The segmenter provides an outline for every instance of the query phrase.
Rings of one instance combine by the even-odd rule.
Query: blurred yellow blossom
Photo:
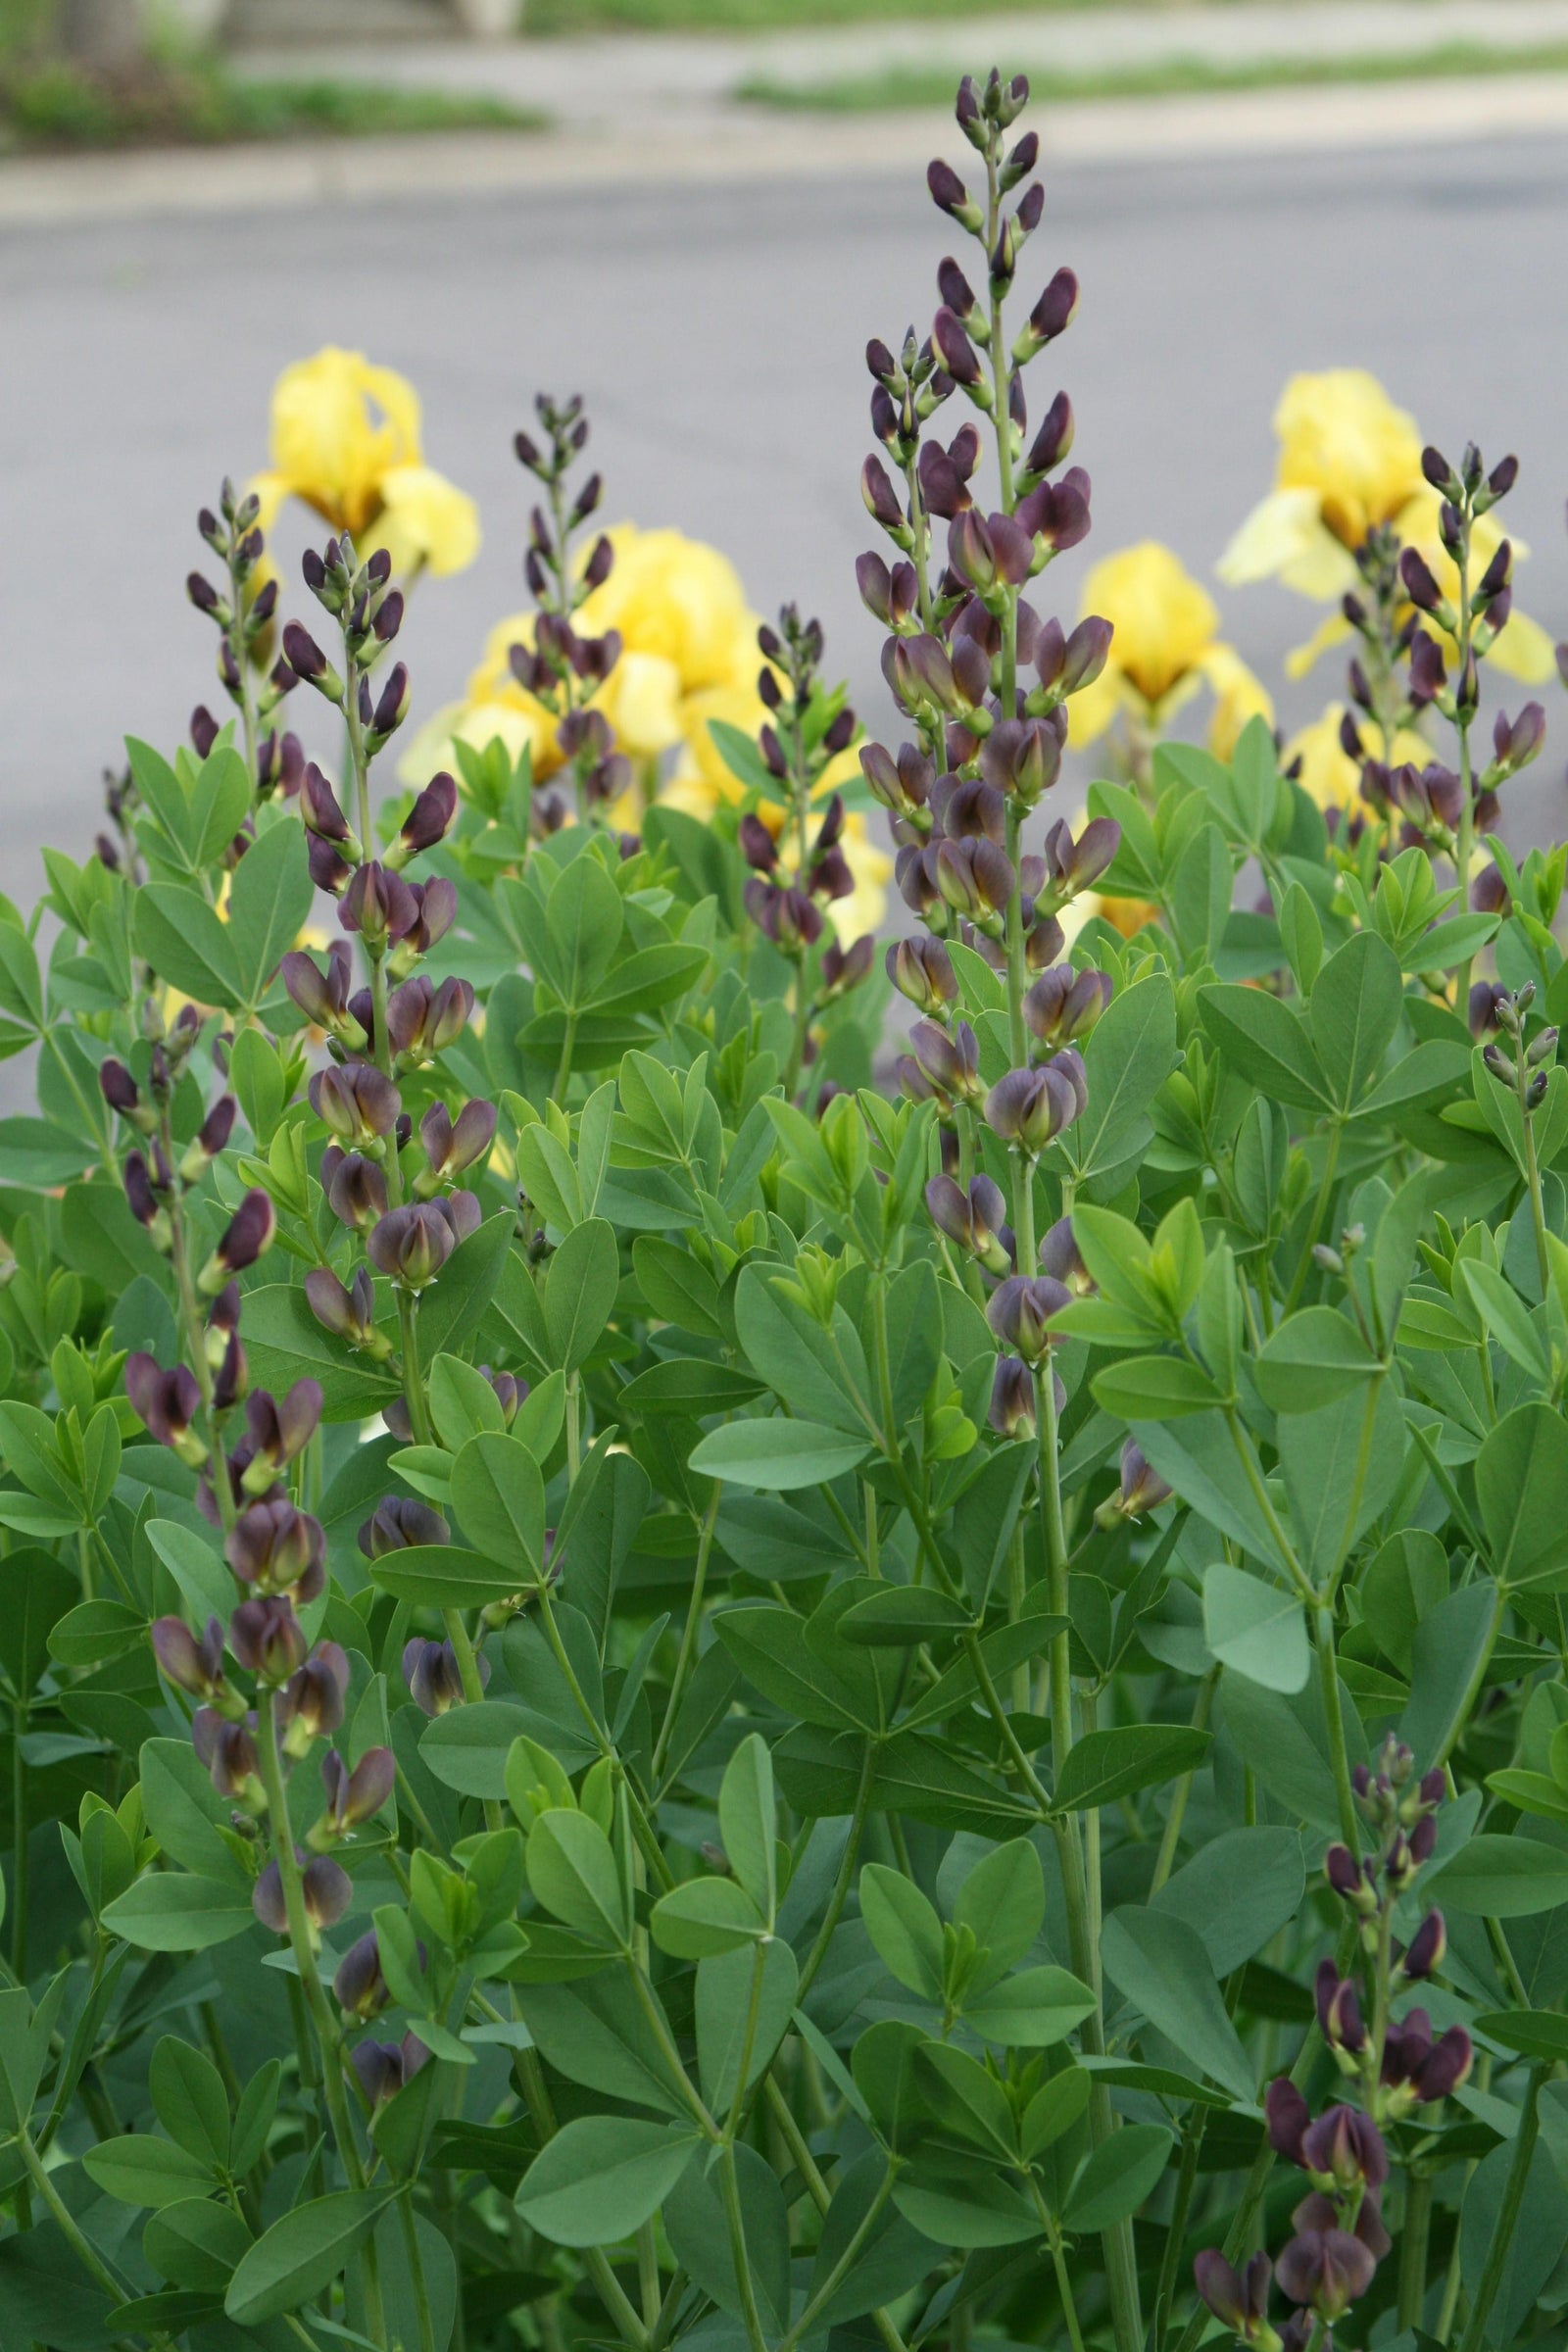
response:
[[[1280,447],[1275,489],[1254,508],[1234,536],[1217,565],[1221,578],[1234,585],[1274,577],[1315,601],[1335,604],[1358,583],[1354,554],[1372,528],[1388,523],[1403,544],[1419,549],[1449,598],[1457,593],[1457,570],[1441,543],[1438,526],[1442,499],[1421,473],[1422,439],[1414,418],[1395,405],[1377,379],[1364,370],[1346,368],[1294,376],[1286,385],[1273,421]],[[1490,656],[1506,674],[1536,684],[1553,674],[1553,648],[1544,629],[1515,609]],[[1302,675],[1323,652],[1351,633],[1338,610],[1287,662],[1291,675]],[[1494,517],[1477,520],[1472,541],[1476,575],[1483,571],[1504,537]],[[1515,557],[1529,553],[1515,537]]]
[[[464,569],[477,555],[480,534],[475,503],[422,461],[420,404],[412,386],[397,371],[372,365],[360,353],[329,346],[284,369],[273,389],[270,416],[270,467],[253,480],[265,531],[287,497],[299,497],[335,531],[349,531],[361,556],[385,547],[397,577],[408,579],[423,567],[440,576]]]
[[[701,819],[744,797],[745,788],[726,766],[709,730],[718,719],[755,738],[768,715],[760,696],[759,615],[749,607],[738,572],[719,551],[670,528],[645,529],[624,521],[606,532],[615,553],[612,572],[573,614],[573,626],[587,636],[619,631],[621,654],[596,700],[620,749],[639,766],[645,792]],[[398,765],[403,781],[420,785],[435,768],[451,764],[454,740],[479,748],[499,736],[514,760],[527,746],[535,781],[545,781],[563,765],[552,713],[514,677],[511,647],[533,644],[534,614],[519,612],[493,626],[462,700],[435,712],[409,744]],[[869,835],[863,814],[850,811],[841,845],[856,883],[855,894],[833,906],[834,926],[845,942],[879,927],[893,861]],[[818,786],[819,801],[860,777],[858,756],[852,748],[832,763]],[[640,789],[606,813],[612,823],[635,830],[644,797]],[[764,807],[760,812],[770,825],[779,813]]]
[[[1321,809],[1347,808],[1359,803],[1360,764],[1344,750],[1340,735],[1346,706],[1336,703],[1329,705],[1320,717],[1299,731],[1285,747],[1281,764],[1287,767],[1299,759],[1298,782]],[[1389,765],[1410,763],[1422,768],[1433,760],[1432,746],[1419,734],[1405,728],[1395,733],[1389,756]]]
[[[1072,698],[1071,738],[1076,745],[1092,743],[1123,713],[1146,735],[1159,729],[1206,681],[1215,691],[1214,749],[1227,759],[1244,724],[1256,713],[1273,722],[1271,699],[1232,647],[1218,638],[1219,614],[1211,598],[1167,546],[1148,540],[1104,558],[1091,569],[1083,587],[1082,612],[1109,619],[1114,631],[1105,667],[1093,684]]]

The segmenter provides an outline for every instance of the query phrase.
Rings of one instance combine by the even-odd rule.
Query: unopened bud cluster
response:
[[[212,620],[219,633],[217,665],[220,682],[245,723],[247,755],[254,758],[254,784],[262,799],[280,789],[286,794],[297,777],[300,754],[297,740],[268,723],[298,679],[286,657],[271,661],[277,638],[278,582],[274,574],[263,578],[265,543],[259,524],[260,503],[254,492],[238,498],[229,479],[221,485],[218,514],[204,508],[197,518],[200,534],[224,567],[226,588],[219,589],[201,572],[192,570],[186,584],[190,603]],[[205,707],[198,707],[191,719],[191,734],[198,756],[205,760],[217,740],[220,726]],[[267,730],[253,741],[258,727]]]

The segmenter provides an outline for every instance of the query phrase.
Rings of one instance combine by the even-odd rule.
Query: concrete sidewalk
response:
[[[797,86],[872,76],[891,68],[963,73],[999,63],[1010,69],[1077,75],[1142,69],[1180,59],[1239,67],[1297,60],[1415,58],[1448,44],[1478,45],[1500,54],[1568,39],[1568,0],[1303,0],[1299,5],[1235,0],[1227,5],[955,14],[953,21],[889,22],[747,34],[614,34],[479,43],[328,45],[241,51],[235,69],[260,76],[322,74],[404,86],[486,93],[544,109],[560,126],[668,127],[733,119],[735,92],[755,79]]]

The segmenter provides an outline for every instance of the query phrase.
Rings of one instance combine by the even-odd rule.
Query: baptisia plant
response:
[[[0,1993],[0,2336],[8,2345],[758,2352],[1025,2344],[1086,2352],[1556,2343],[1568,2302],[1568,1081],[1560,1072],[1562,849],[1512,856],[1494,828],[1545,716],[1486,702],[1489,665],[1520,629],[1497,514],[1517,467],[1346,430],[1335,384],[1293,401],[1288,520],[1332,566],[1354,662],[1331,726],[1281,756],[1263,712],[1232,710],[1207,750],[1161,737],[1197,684],[1243,693],[1207,594],[1158,549],[1110,558],[1063,621],[1050,568],[1090,535],[1070,405],[1040,368],[1079,306],[1072,270],[1036,259],[1045,211],[1021,80],[960,88],[963,160],[929,174],[949,243],[930,324],[873,343],[861,595],[879,632],[890,724],[862,739],[808,605],[760,623],[721,558],[668,532],[603,529],[581,403],[544,398],[518,440],[530,610],[505,624],[466,702],[429,717],[399,652],[410,588],[474,545],[424,471],[408,387],[335,350],[284,377],[274,465],[322,521],[290,593],[268,565],[274,483],[202,514],[224,723],[203,706],[172,758],[132,740],[97,855],[46,855],[48,930],[0,906],[0,1052],[37,1051],[37,1114],[0,1124],[0,1808],[7,1954]],[[902,932],[879,956],[866,909],[868,818],[892,823]],[[1113,714],[1111,772],[1064,809],[1062,760]]]

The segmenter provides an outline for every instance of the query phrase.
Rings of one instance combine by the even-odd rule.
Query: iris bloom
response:
[[[1286,745],[1282,758],[1284,767],[1300,759],[1298,782],[1322,810],[1367,806],[1360,800],[1360,763],[1346,753],[1339,736],[1346,707],[1336,702]],[[1424,768],[1433,758],[1433,746],[1423,737],[1410,729],[1396,731],[1388,755],[1388,764],[1396,766],[1407,762]],[[1374,746],[1380,739],[1375,728],[1367,731]]]
[[[745,789],[725,765],[709,730],[711,719],[726,721],[755,738],[768,715],[758,693],[760,617],[749,606],[739,574],[720,551],[674,530],[619,523],[609,530],[615,561],[608,579],[587,598],[572,622],[585,636],[619,631],[621,654],[594,704],[610,722],[616,747],[647,772],[658,770],[653,787],[662,802],[705,819],[721,804],[740,801]],[[516,681],[510,664],[511,647],[532,643],[534,615],[525,612],[503,620],[491,630],[463,701],[439,710],[409,746],[398,772],[413,783],[453,762],[450,746],[457,739],[479,750],[498,737],[514,760],[527,748],[536,784],[563,766],[553,714]],[[867,833],[864,816],[853,810],[846,818],[841,845],[857,885],[853,895],[832,903],[833,927],[844,942],[879,928],[892,861]],[[858,754],[852,748],[832,762],[817,791],[824,805],[835,790],[861,784]],[[642,800],[631,792],[607,812],[612,826],[636,830]],[[772,829],[780,812],[765,808],[760,813]]]
[[[1364,370],[1345,368],[1292,377],[1273,418],[1279,449],[1275,487],[1243,522],[1217,566],[1222,579],[1235,585],[1274,577],[1316,602],[1334,604],[1359,584],[1353,555],[1373,527],[1387,523],[1423,555],[1447,598],[1457,594],[1457,573],[1439,537],[1440,495],[1421,475],[1422,437],[1412,416],[1395,406],[1378,380]],[[1553,672],[1553,648],[1544,629],[1515,608],[1490,657],[1508,675],[1538,684]],[[1303,675],[1322,652],[1351,633],[1337,610],[1288,662],[1291,675]],[[1474,525],[1473,571],[1478,580],[1504,535],[1488,514]],[[1514,538],[1515,556],[1528,553]]]
[[[391,553],[394,575],[407,581],[423,568],[439,576],[460,571],[473,562],[480,543],[475,503],[422,461],[420,403],[412,386],[396,370],[371,365],[363,354],[329,346],[285,369],[272,389],[270,435],[271,466],[251,484],[261,502],[261,525],[268,533],[284,499],[296,496],[336,532],[349,531],[361,558],[381,547]]]
[[[1109,619],[1114,629],[1106,664],[1098,680],[1072,698],[1071,742],[1090,744],[1122,715],[1146,740],[1165,728],[1174,713],[1207,683],[1216,696],[1210,742],[1219,757],[1228,758],[1243,727],[1256,713],[1273,722],[1271,698],[1231,646],[1219,638],[1219,614],[1211,598],[1167,546],[1148,540],[1107,557],[1092,568],[1084,584],[1082,610]]]

